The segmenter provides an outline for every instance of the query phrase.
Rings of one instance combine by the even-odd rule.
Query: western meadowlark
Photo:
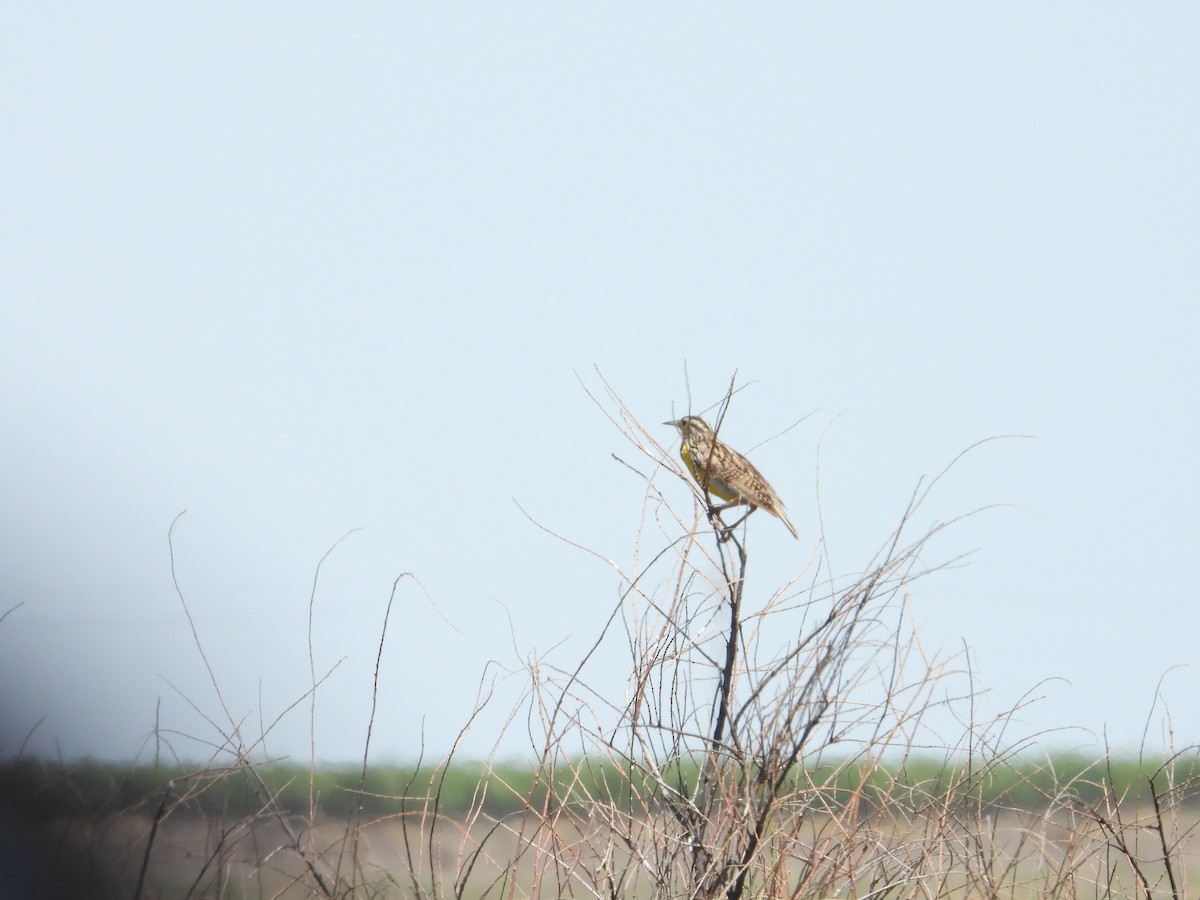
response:
[[[797,540],[799,535],[787,516],[783,503],[767,480],[748,459],[719,440],[711,427],[700,417],[688,416],[665,424],[675,426],[681,434],[680,456],[696,481],[703,489],[726,502],[723,506],[715,507],[717,511],[740,505],[749,505],[747,516],[757,508],[764,509],[781,520]]]

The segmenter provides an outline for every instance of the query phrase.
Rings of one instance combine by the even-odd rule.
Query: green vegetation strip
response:
[[[674,791],[686,796],[696,781],[697,767],[689,763],[680,764],[667,776],[668,790],[636,769],[578,759],[561,765],[551,777],[540,776],[534,768],[518,763],[490,766],[462,763],[443,769],[374,764],[364,777],[360,767],[325,765],[315,768],[283,762],[223,767],[171,767],[85,762],[67,766],[33,758],[0,763],[0,806],[34,819],[93,817],[140,811],[150,814],[168,806],[177,814],[242,817],[275,812],[345,818],[359,810],[368,817],[434,812],[458,819],[476,808],[496,818],[547,805],[597,801],[642,813],[670,804]],[[815,810],[835,808],[857,798],[856,802],[914,810],[930,804],[961,803],[1034,810],[1057,804],[1151,803],[1151,779],[1160,798],[1169,793],[1172,802],[1200,806],[1200,761],[1194,752],[1172,762],[1092,759],[1074,755],[983,765],[928,759],[910,760],[902,766],[845,761],[789,771],[775,792],[786,803],[806,804]],[[762,779],[762,772],[730,769],[729,778]]]

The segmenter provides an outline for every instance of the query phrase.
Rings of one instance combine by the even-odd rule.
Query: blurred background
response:
[[[802,541],[762,513],[750,520],[751,593],[761,597],[808,568],[823,529],[834,574],[859,572],[895,526],[916,486],[983,437],[1033,435],[979,446],[936,485],[920,527],[999,503],[938,537],[925,561],[968,560],[915,583],[908,601],[929,652],[969,652],[983,714],[999,714],[1027,698],[1007,734],[1052,748],[1158,748],[1197,740],[1194,549],[1198,542],[1197,287],[1200,282],[1200,6],[1022,2],[991,7],[942,3],[717,10],[685,6],[203,4],[15,5],[0,30],[0,193],[0,615],[0,753],[125,760],[150,753],[155,729],[182,755],[207,759],[224,715],[197,639],[230,713],[275,756],[361,757],[384,612],[401,573],[383,653],[372,755],[397,761],[445,753],[493,677],[499,700],[462,746],[470,756],[488,753],[534,659],[571,670],[611,614],[635,555],[646,484],[612,455],[652,472],[587,394],[605,395],[601,375],[665,447],[676,437],[661,421],[707,408],[740,383],[721,437],[747,452],[782,494]],[[596,660],[595,677],[623,689],[619,641]],[[654,485],[686,514],[690,488],[660,471]],[[311,600],[313,670],[333,670],[309,722]],[[521,712],[498,751],[519,756],[530,747]],[[643,555],[666,542],[650,529]]]

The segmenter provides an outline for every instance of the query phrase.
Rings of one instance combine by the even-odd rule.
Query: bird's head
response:
[[[676,427],[685,440],[695,440],[710,439],[713,433],[711,427],[701,418],[693,416],[687,416],[678,420],[665,422],[664,424]]]

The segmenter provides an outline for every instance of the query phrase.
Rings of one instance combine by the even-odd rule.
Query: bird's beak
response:
[[[679,419],[675,421],[667,421],[661,424],[678,427],[680,423]]]

